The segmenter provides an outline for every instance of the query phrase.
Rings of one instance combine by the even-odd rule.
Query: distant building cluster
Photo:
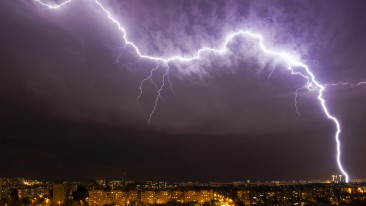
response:
[[[155,204],[166,204],[170,202],[179,204],[180,203],[188,203],[193,202],[202,203],[209,202],[214,200],[214,190],[204,190],[200,189],[194,190],[157,190],[159,191],[149,190],[142,191],[134,190],[127,191],[117,190],[106,190],[94,189],[89,192],[89,196],[88,201],[89,205],[129,205],[139,203],[144,205]]]
[[[364,184],[355,185],[345,184],[341,185],[331,184],[306,184],[304,185],[271,186],[264,186],[248,187],[237,190],[236,199],[244,205],[312,205],[320,203],[328,205],[366,205],[366,185]]]
[[[335,183],[344,183],[345,182],[345,178],[344,180],[343,175],[332,175],[332,182]]]
[[[78,182],[57,183],[53,182],[44,182],[37,180],[27,180],[23,178],[0,178],[0,205],[51,205],[61,205],[65,204],[65,198],[72,194],[80,183]]]
[[[89,205],[102,206],[106,205],[125,206],[166,205],[198,205],[203,206],[266,205],[312,205],[320,203],[327,205],[366,205],[366,181],[362,179],[355,180],[351,183],[345,183],[341,175],[333,175],[331,179],[326,181],[281,181],[259,182],[252,183],[248,180],[229,183],[211,183],[187,182],[170,184],[164,181],[147,181],[143,183],[121,180],[99,180],[91,182],[44,182],[37,180],[27,180],[23,178],[0,178],[0,205],[43,205],[47,206],[76,205]]]

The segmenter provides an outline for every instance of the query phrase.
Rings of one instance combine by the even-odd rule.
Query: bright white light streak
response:
[[[298,98],[300,90],[304,88],[303,87],[299,87],[301,88],[296,89],[295,94],[294,103],[296,112],[299,117],[302,115],[299,110],[298,103]]]
[[[71,2],[73,1],[71,0],[67,0],[62,3],[58,4],[50,4],[43,2],[45,1],[39,0],[35,0],[35,1],[44,6],[50,9],[57,9],[61,8],[61,7],[66,5],[70,3]]]
[[[325,86],[346,86],[355,87],[362,86],[366,86],[366,82],[362,82],[354,83],[355,84],[349,83],[340,82],[338,83],[325,84]]]
[[[159,90],[157,85],[156,84],[153,80],[152,78],[153,74],[153,72],[157,70],[159,68],[160,64],[157,60],[157,66],[152,69],[151,70],[149,76],[142,80],[140,84],[139,89],[140,92],[136,100],[138,104],[139,102],[139,100],[143,92],[143,88],[142,88],[145,81],[150,80],[155,87],[156,87],[157,91]]]
[[[160,88],[157,92],[158,93],[155,99],[153,108],[149,116],[148,122],[147,125],[149,125],[151,121],[151,119],[158,105],[158,101],[161,96],[162,91],[165,85],[165,80],[168,74],[169,74],[169,69],[171,68],[167,67],[164,74],[163,75],[163,76]]]

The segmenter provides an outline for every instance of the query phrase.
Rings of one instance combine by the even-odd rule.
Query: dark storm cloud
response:
[[[1,94],[0,109],[2,160],[7,165],[0,175],[16,176],[84,178],[115,178],[126,170],[132,178],[146,179],[150,178],[176,180],[213,180],[258,179],[323,178],[337,171],[334,155],[333,125],[324,116],[312,92],[302,93],[298,101],[302,115],[299,119],[293,106],[294,90],[304,83],[303,79],[289,75],[281,63],[268,81],[274,60],[261,54],[255,44],[244,39],[232,44],[230,54],[223,57],[208,54],[207,59],[189,64],[171,64],[170,79],[173,84],[174,94],[166,86],[149,128],[145,126],[157,92],[148,81],[144,86],[144,92],[140,100],[141,104],[136,103],[140,81],[147,76],[157,63],[138,59],[131,49],[124,49],[120,34],[98,9],[88,1],[76,1],[61,10],[51,11],[28,1],[2,1],[0,5],[0,23],[4,29],[0,31],[1,57],[0,90]],[[311,2],[307,1],[214,1],[105,1],[126,28],[129,36],[146,53],[166,56],[170,54],[187,54],[204,46],[220,46],[220,41],[231,31],[248,28],[265,34],[268,46],[294,51],[308,63],[321,82],[354,82],[366,78],[365,67],[364,11],[365,5],[360,1],[350,4],[338,1]],[[360,163],[365,161],[361,145],[365,145],[363,123],[365,119],[365,88],[335,88],[326,93],[331,111],[339,117],[344,127],[344,163],[352,176],[362,176],[366,170]],[[154,74],[154,80],[160,83],[162,73],[166,66],[162,65],[159,71]],[[119,63],[113,64],[119,55]]]

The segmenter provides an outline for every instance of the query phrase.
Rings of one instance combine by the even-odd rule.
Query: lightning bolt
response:
[[[150,79],[157,89],[157,95],[154,102],[154,106],[149,116],[148,125],[149,125],[152,117],[158,105],[159,98],[167,80],[171,87],[171,84],[169,78],[169,62],[189,62],[199,60],[203,53],[212,53],[222,55],[228,51],[228,44],[239,37],[246,38],[256,41],[260,50],[265,54],[281,60],[287,64],[287,68],[291,73],[293,75],[299,75],[306,80],[305,86],[296,90],[295,97],[295,105],[297,113],[300,114],[298,110],[297,103],[298,92],[302,89],[307,89],[311,91],[317,91],[317,99],[319,102],[324,113],[329,120],[333,122],[335,129],[334,138],[336,142],[336,148],[337,152],[336,159],[338,167],[342,174],[345,176],[346,182],[349,182],[349,176],[342,165],[341,158],[341,143],[340,141],[341,127],[340,123],[336,117],[330,113],[323,95],[327,86],[336,86],[340,85],[353,86],[360,86],[366,84],[366,82],[362,82],[355,84],[342,83],[330,84],[324,84],[319,83],[314,75],[306,64],[286,52],[273,50],[265,46],[264,37],[260,34],[247,30],[239,30],[228,35],[220,48],[212,48],[206,47],[200,49],[190,56],[177,56],[175,55],[167,57],[145,55],[140,50],[137,45],[130,41],[127,37],[127,33],[124,27],[116,20],[108,9],[98,0],[89,0],[96,3],[96,4],[105,14],[108,19],[114,24],[116,28],[121,34],[126,46],[129,46],[134,49],[139,58],[143,58],[158,62],[158,66],[151,70],[150,75],[141,82],[139,89],[140,89],[140,93],[137,98],[137,102],[142,94],[142,87],[145,81]],[[152,79],[153,72],[159,68],[159,62],[166,63],[167,65],[160,87],[157,86]],[[50,9],[58,9],[72,1],[73,0],[68,0],[60,4],[55,4],[51,5],[45,3],[40,0],[33,0],[40,4],[49,8]],[[274,68],[268,78],[269,79],[275,68]]]
[[[170,67],[168,63],[167,65],[168,69],[167,73],[168,71],[167,77],[167,81],[169,85],[169,87],[173,95],[174,95],[174,92],[173,85],[170,80],[170,74],[169,76]]]
[[[147,125],[149,125],[152,117],[158,105],[158,101],[161,96],[162,91],[165,85],[165,80],[167,77],[169,73],[169,69],[171,68],[167,67],[167,69],[166,69],[162,79],[161,85],[158,91],[156,92],[158,93],[155,99],[154,106],[149,116],[148,122]]]
[[[153,72],[157,70],[159,68],[160,64],[157,60],[157,66],[151,70],[149,76],[144,79],[141,81],[139,89],[140,91],[139,95],[138,95],[136,100],[138,104],[139,102],[139,100],[142,95],[143,91],[143,87],[142,89],[144,82],[145,82],[149,80],[150,80],[152,84],[156,87],[157,91],[159,90],[157,85],[156,84],[153,80],[152,78],[153,74]]]
[[[275,64],[272,64],[273,69],[271,71],[267,78],[267,80],[269,80],[276,69],[276,68]]]
[[[40,0],[34,0],[37,2],[43,6],[44,6],[50,9],[58,9],[72,2],[72,0],[67,0],[62,3],[58,4],[52,4],[44,3],[44,1]]]
[[[299,111],[298,104],[298,98],[300,90],[304,88],[303,87],[299,87],[301,88],[296,89],[295,93],[294,104],[296,112],[299,117],[302,115]]]
[[[338,83],[325,84],[325,86],[343,86],[356,87],[363,86],[365,85],[366,87],[366,82],[360,82],[352,84],[352,83],[339,82],[340,83]]]

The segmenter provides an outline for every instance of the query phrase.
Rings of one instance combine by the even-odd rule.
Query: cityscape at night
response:
[[[366,205],[366,106],[366,0],[320,0],[110,0],[0,0],[0,206],[20,206],[37,205],[58,206],[81,205],[120,206],[177,205],[188,206],[303,205]]]
[[[322,181],[318,180],[306,181],[280,181],[252,182],[250,180],[227,183],[221,183],[211,182],[207,183],[191,182],[169,183],[165,181],[149,181],[139,182],[124,180],[98,180],[91,182],[63,181],[55,182],[49,181],[29,180],[22,178],[1,178],[1,205],[8,205],[97,205],[186,205],[224,206],[245,205],[339,205],[366,205],[366,179],[358,179],[346,184],[340,175],[333,175],[331,179]]]

